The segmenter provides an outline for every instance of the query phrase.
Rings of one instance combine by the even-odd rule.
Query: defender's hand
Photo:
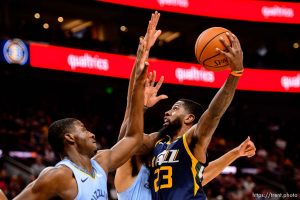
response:
[[[154,44],[161,33],[161,30],[156,30],[157,25],[160,17],[160,12],[159,14],[156,10],[151,16],[151,18],[148,25],[147,32],[145,36],[145,38],[148,42],[147,43],[146,50],[150,50],[150,49]]]
[[[238,153],[240,157],[244,156],[251,157],[255,155],[256,148],[254,144],[250,139],[250,138],[249,136],[246,140],[237,147]]]
[[[161,76],[160,80],[158,81],[156,85],[155,84],[156,76],[156,72],[154,69],[153,74],[151,71],[149,74],[146,80],[144,95],[144,105],[148,107],[148,108],[153,106],[159,101],[163,99],[167,99],[168,97],[168,96],[163,94],[158,96],[157,95],[158,92],[164,80],[164,76]]]

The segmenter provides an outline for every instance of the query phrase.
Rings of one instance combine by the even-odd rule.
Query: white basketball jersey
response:
[[[108,198],[107,187],[107,176],[105,172],[97,162],[93,160],[91,160],[92,168],[93,166],[94,173],[91,175],[87,173],[74,163],[68,159],[65,158],[65,159],[56,164],[56,166],[64,165],[71,169],[73,173],[77,183],[78,189],[78,193],[75,199],[76,200],[107,200]]]

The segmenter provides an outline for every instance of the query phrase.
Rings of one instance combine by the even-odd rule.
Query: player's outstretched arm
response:
[[[136,162],[131,162],[131,158],[116,170],[115,178],[114,180],[115,186],[118,192],[121,192],[130,187],[133,182],[134,182],[135,178],[132,173],[133,168],[139,170],[142,163],[140,159],[136,159]],[[161,77],[159,81],[155,86],[155,80],[156,72],[154,71],[149,73],[149,75],[146,80],[144,96],[144,110],[145,112],[145,107],[149,108],[155,105],[159,101],[168,97],[164,95],[157,96],[157,93],[163,82],[163,77]],[[144,134],[142,147],[135,153],[138,155],[143,155],[151,151],[154,144],[155,143],[151,141],[156,141],[154,137],[155,134]],[[128,120],[128,115],[126,120],[123,121],[121,130],[119,136],[119,140],[123,138],[125,134]]]
[[[156,12],[152,14],[147,29],[147,31],[144,37],[140,37],[139,39],[139,43],[135,63],[132,69],[129,81],[127,96],[127,102],[126,109],[123,121],[121,126],[119,135],[118,140],[119,140],[124,137],[127,125],[128,117],[128,111],[131,105],[130,97],[132,96],[132,92],[134,80],[134,77],[137,66],[139,65],[141,61],[142,49],[145,48],[150,52],[151,47],[152,47],[161,33],[161,30],[156,30],[157,25],[160,17],[160,13]],[[156,72],[150,72],[149,75],[146,80],[145,94],[144,105],[148,107],[152,107],[155,104],[161,99],[165,98],[165,95],[156,96],[157,92],[161,85],[163,81],[163,76],[160,80],[158,84],[154,87],[151,85],[154,80],[155,82]],[[148,40],[147,46],[145,47],[141,46],[144,44],[143,40]],[[151,102],[147,104],[148,100],[149,101]],[[155,99],[157,101],[154,103]],[[157,89],[156,91],[154,90]]]
[[[71,171],[65,167],[49,167],[44,169],[36,180],[32,182],[16,197],[12,200],[39,200],[44,199],[42,200],[50,199],[55,197],[59,197],[63,199],[75,199],[77,192],[77,187],[76,182]],[[72,191],[75,187],[76,191]]]
[[[204,171],[203,176],[202,186],[206,185],[208,183],[216,177],[228,166],[237,159],[241,157],[247,156],[249,158],[255,155],[255,153],[256,149],[254,144],[250,139],[250,137],[249,137],[237,147],[233,149],[219,158],[211,162],[210,161],[207,167],[206,167]]]
[[[128,88],[127,99],[127,103],[125,115],[121,127],[118,139],[120,139],[124,137],[127,126],[128,118],[128,111],[131,105],[129,98],[132,94],[133,79],[136,67],[140,64],[142,48],[143,40],[148,40],[146,48],[149,52],[151,48],[155,43],[157,39],[161,33],[161,30],[157,30],[157,25],[160,17],[160,13],[156,12],[152,14],[148,26],[147,31],[144,38],[140,38],[140,41],[137,53],[137,56],[135,64],[132,70]],[[152,72],[150,72],[146,79],[144,94],[144,108],[149,108],[153,106],[161,100],[168,98],[167,95],[162,94],[158,96],[157,94],[164,81],[164,76],[161,76],[157,84],[155,84],[156,78],[156,72],[155,70]],[[139,154],[144,154],[144,152],[148,152],[149,146],[153,146],[152,143],[154,143],[157,134],[153,134],[151,135],[144,135],[143,146],[139,152]]]
[[[147,109],[154,106],[155,104],[161,100],[169,98],[168,97],[168,96],[164,94],[157,96],[157,94],[164,81],[164,75],[163,77],[162,75],[156,85],[155,83],[156,77],[156,71],[154,70],[155,71],[149,73],[149,75],[146,80],[144,96],[144,103],[145,109]],[[158,132],[153,132],[155,133],[148,134],[144,134],[143,140],[143,144],[142,146],[137,153],[139,155],[143,155],[147,154],[152,151],[157,140],[159,136]]]
[[[144,93],[145,81],[147,73],[147,69],[149,64],[146,61],[149,52],[147,48],[143,48],[143,51],[140,65],[136,69],[133,87],[131,98],[130,96],[131,105],[128,112],[128,120],[127,124],[126,133],[124,137],[115,145],[109,150],[98,152],[94,158],[102,167],[106,172],[113,171],[120,166],[125,163],[128,159],[132,157],[137,150],[141,147],[143,139],[144,127],[144,104],[143,106],[144,98]],[[145,42],[144,47],[147,47],[148,40],[142,41]]]
[[[192,137],[188,138],[190,142],[193,136],[197,142],[194,151],[194,155],[196,155],[198,160],[202,162],[206,162],[206,151],[209,144],[212,136],[221,118],[229,106],[233,98],[237,85],[239,79],[242,73],[243,69],[243,53],[239,42],[236,36],[232,35],[227,34],[232,44],[232,47],[228,44],[222,38],[221,40],[228,52],[222,51],[218,49],[218,51],[226,56],[230,62],[231,73],[229,75],[226,81],[214,97],[209,105],[207,110],[203,114],[200,118],[199,121],[195,127],[196,128],[193,132]]]
[[[118,140],[122,139],[125,135],[129,119],[129,112],[131,104],[130,97],[132,96],[132,92],[135,72],[138,65],[140,65],[142,52],[144,43],[143,41],[148,39],[149,43],[148,48],[149,53],[151,48],[154,44],[161,32],[160,30],[156,30],[156,28],[160,15],[158,12],[152,14],[150,21],[148,25],[147,31],[144,37],[140,37],[140,41],[138,47],[136,60],[133,68],[131,74],[129,82],[127,97],[127,102],[125,114],[120,130]],[[162,84],[164,78],[162,76],[159,81],[155,86],[156,72],[154,71],[150,72],[146,79],[144,94],[144,109],[151,107],[157,103],[161,99],[166,98],[163,95],[157,96],[157,93]],[[133,166],[132,166],[131,158],[116,170],[115,178],[114,182],[115,182],[116,189],[120,192],[128,188],[133,183],[134,179],[132,176],[132,172]],[[139,163],[136,163],[136,168],[139,169]],[[145,135],[146,139],[148,137]]]

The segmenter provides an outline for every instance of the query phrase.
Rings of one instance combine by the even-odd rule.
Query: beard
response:
[[[161,136],[163,136],[167,135],[172,136],[178,132],[182,126],[180,119],[181,118],[177,118],[172,122],[171,122],[167,125],[164,126],[158,131]]]

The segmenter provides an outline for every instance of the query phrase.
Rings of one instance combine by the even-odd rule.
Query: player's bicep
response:
[[[24,200],[26,199],[31,200],[35,200],[41,198],[39,194],[34,192],[33,187],[36,181],[34,181],[28,185],[18,196],[13,199],[14,200]]]
[[[198,122],[195,128],[194,135],[194,137],[198,138],[198,144],[202,145],[203,144],[208,144],[209,140],[210,142],[211,137],[216,129],[219,123],[220,119],[220,117],[216,117],[212,115],[209,111],[210,110],[206,110],[201,117]]]
[[[41,175],[34,181],[27,186],[14,200],[33,200],[48,199],[54,197],[58,192],[56,189],[57,183],[56,179],[57,177],[50,171],[54,169],[44,169],[48,172],[41,172]]]
[[[131,158],[140,146],[141,145],[136,145],[136,139],[131,137],[124,137],[110,149],[106,150],[99,151],[95,157],[92,159],[95,159],[107,173],[115,170],[123,164],[130,158]]]
[[[159,135],[158,131],[153,133],[149,134],[144,134],[143,139],[143,143],[141,147],[137,150],[136,155],[144,155],[148,154],[152,151],[154,147],[156,142],[157,142]]]
[[[140,147],[141,146],[136,144],[136,139],[132,137],[124,137],[124,138],[111,148],[110,169],[109,171],[113,171],[114,170],[123,164],[135,154]]]
[[[156,133],[148,134],[144,134],[142,145],[134,145],[135,143],[134,139],[133,139],[129,137],[125,137],[119,141],[116,145],[114,145],[111,149],[98,151],[96,155],[93,159],[95,159],[107,173],[116,169],[126,162],[128,160],[134,155],[143,155],[151,152],[158,138],[158,132],[154,132]]]
[[[212,117],[208,110],[201,116],[201,117],[198,122],[198,123],[194,125],[190,128],[186,134],[188,144],[190,145],[192,143],[196,145],[191,149],[193,153],[193,154],[200,162],[205,163],[206,161],[206,152],[212,136],[218,124],[220,119],[219,119]]]

